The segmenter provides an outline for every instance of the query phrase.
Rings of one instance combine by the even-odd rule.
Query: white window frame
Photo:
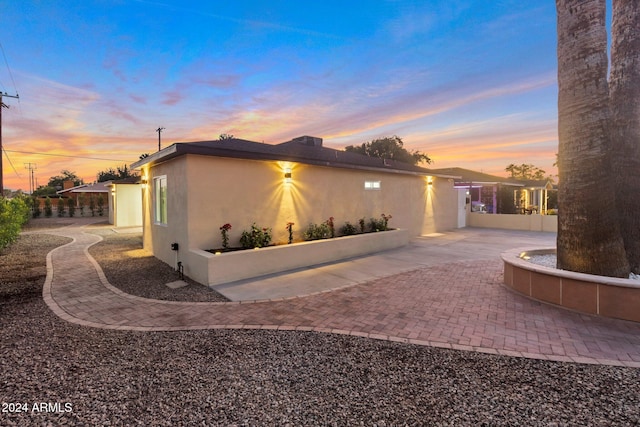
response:
[[[379,180],[365,180],[364,185],[364,189],[367,190],[380,190],[381,188],[381,181]]]
[[[163,176],[154,177],[153,182],[153,206],[154,224],[159,225],[167,225],[167,179],[166,175],[161,175]]]

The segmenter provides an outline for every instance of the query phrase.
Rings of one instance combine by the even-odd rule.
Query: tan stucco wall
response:
[[[149,186],[145,192],[147,199],[152,192],[153,177],[167,175],[168,199],[168,226],[151,225],[152,212],[145,212],[145,247],[153,251],[156,256],[171,265],[175,265],[175,254],[170,249],[170,243],[177,242],[184,249],[208,249],[221,247],[220,226],[228,222],[233,226],[229,234],[231,246],[237,246],[242,231],[249,229],[254,221],[259,227],[271,227],[273,231],[273,242],[287,243],[286,222],[294,222],[294,239],[300,239],[309,222],[320,223],[333,216],[337,232],[346,220],[357,226],[358,218],[379,218],[382,213],[392,216],[389,227],[407,229],[412,236],[455,228],[457,217],[457,194],[450,180],[432,177],[433,185],[427,185],[427,177],[314,166],[271,161],[260,161],[187,155],[153,167],[149,174]],[[381,181],[381,190],[364,190],[364,180]],[[292,168],[292,183],[284,183],[284,168]],[[188,257],[186,250],[180,252],[179,257]],[[152,207],[150,198],[144,206]],[[185,264],[185,274],[189,274]]]

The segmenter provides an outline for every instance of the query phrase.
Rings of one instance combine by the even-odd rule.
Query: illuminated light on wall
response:
[[[433,177],[429,176],[427,178],[427,184],[428,186],[432,186],[433,184]]]
[[[292,172],[291,168],[285,168],[284,171],[284,182],[287,183],[291,183],[292,181]]]

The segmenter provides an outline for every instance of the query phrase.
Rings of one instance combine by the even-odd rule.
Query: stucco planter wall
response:
[[[224,253],[216,255],[199,249],[191,249],[188,254],[189,260],[186,264],[185,274],[198,282],[209,285],[215,285],[320,264],[368,254],[404,246],[409,243],[409,232],[405,229],[398,229],[383,232],[371,233],[343,237],[262,248],[258,249]]]
[[[502,256],[504,263],[504,284],[510,288],[531,298],[581,312],[615,318],[640,322],[640,283],[635,280],[608,277],[578,273],[546,267],[529,262],[522,256],[540,254],[555,253],[555,248],[547,249],[529,250],[517,249],[504,252]]]

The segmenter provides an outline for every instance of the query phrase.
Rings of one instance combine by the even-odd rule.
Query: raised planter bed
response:
[[[370,233],[284,245],[273,246],[257,249],[222,253],[217,255],[200,249],[189,249],[189,271],[185,270],[185,274],[202,284],[215,285],[326,263],[392,249],[406,245],[409,241],[409,230],[399,229]]]
[[[504,284],[508,287],[533,299],[581,312],[608,317],[640,322],[640,285],[637,280],[607,277],[573,272],[537,265],[526,260],[527,256],[555,253],[555,248],[526,250],[520,249],[506,251],[501,255],[504,262]]]

